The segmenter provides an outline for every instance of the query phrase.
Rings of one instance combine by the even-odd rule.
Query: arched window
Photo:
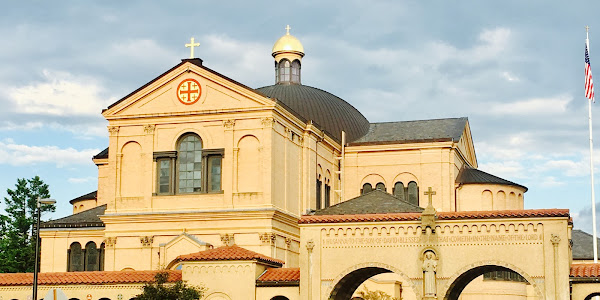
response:
[[[327,178],[325,183],[324,194],[324,207],[326,208],[330,206],[331,204],[331,192],[330,179]]]
[[[386,192],[386,188],[384,183],[380,182],[376,184],[376,189],[382,191]]]
[[[279,80],[278,82],[290,82],[291,66],[290,61],[286,59],[284,59],[279,62],[278,68]]]
[[[371,192],[373,189],[371,184],[369,183],[365,183],[362,188],[361,193],[361,194],[365,194]]]
[[[166,151],[153,153],[157,168],[156,194],[164,195],[198,193],[221,193],[221,180],[222,160],[224,149],[203,149],[202,141],[199,136],[193,133],[187,133],[181,136],[177,144],[177,151]]]
[[[291,65],[291,82],[294,83],[300,84],[300,79],[301,81],[300,74],[301,65],[299,61],[299,60],[294,60]]]
[[[83,251],[81,247],[81,244],[77,242],[73,242],[75,243],[72,243],[68,251],[68,270],[69,272],[78,271],[84,271],[84,258]]]
[[[202,143],[199,137],[194,134],[186,134],[181,139],[179,143],[178,150],[177,166],[178,168],[178,180],[177,184],[179,193],[187,193],[202,192]]]
[[[394,185],[393,192],[394,196],[395,196],[401,200],[404,201],[406,201],[405,193],[406,193],[404,186],[402,182],[396,182]]]
[[[276,296],[270,299],[273,300],[288,300],[290,299],[284,296]]]
[[[321,209],[321,205],[322,189],[322,183],[320,175],[317,176],[316,185],[316,208],[317,210]]]
[[[408,183],[408,202],[410,203],[418,206],[419,204],[419,191],[417,183],[413,181],[412,181]]]
[[[85,270],[88,271],[99,271],[99,264],[100,254],[96,245],[94,242],[89,242],[86,244],[85,251]]]

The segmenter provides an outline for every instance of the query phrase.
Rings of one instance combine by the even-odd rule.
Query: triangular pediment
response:
[[[164,266],[170,265],[178,256],[195,252],[203,251],[208,249],[212,249],[212,245],[201,240],[185,232],[174,238],[168,242],[160,245],[161,257],[161,264]]]
[[[260,108],[266,105],[274,105],[274,101],[257,93],[253,89],[249,88],[203,66],[200,59],[188,59],[173,68],[107,108],[103,113],[107,119],[125,117],[148,116],[164,116],[197,113],[237,111],[247,109]]]

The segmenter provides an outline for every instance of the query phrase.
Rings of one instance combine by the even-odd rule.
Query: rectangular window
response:
[[[221,163],[222,159],[220,155],[209,155],[208,158],[208,192],[217,192],[221,191]]]
[[[159,170],[158,173],[158,194],[167,194],[171,193],[171,180],[172,182],[171,176],[172,172],[171,168],[171,159],[158,159],[157,162]]]

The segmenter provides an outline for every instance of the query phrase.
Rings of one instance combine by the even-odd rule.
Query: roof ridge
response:
[[[182,274],[182,270],[146,270],[138,271],[134,270],[132,271],[96,271],[74,272],[47,272],[39,273],[39,281],[40,285],[66,285],[81,284],[100,285],[108,282],[112,284],[117,283],[146,283],[153,282],[156,274],[160,272],[166,272],[173,276],[168,277],[168,282],[175,282],[181,280]],[[0,286],[16,286],[31,285],[33,277],[33,273],[0,273]]]
[[[491,183],[507,185],[513,185],[521,187],[525,189],[525,192],[529,189],[525,186],[509,180],[500,177],[484,171],[479,169],[473,168],[469,166],[465,165],[460,171],[460,172],[456,179],[456,182],[461,183],[467,184],[472,183]],[[476,179],[463,179],[465,172],[473,172],[482,173],[493,178],[497,180],[496,182],[484,181],[481,182]]]
[[[241,247],[236,244],[231,245],[225,245],[220,247],[178,256],[175,261],[202,261],[225,260],[254,260],[274,264],[281,266],[286,263],[284,261]],[[239,251],[236,253],[231,251]]]
[[[569,209],[558,209],[554,208],[552,209],[507,210],[475,211],[441,212],[437,212],[437,216],[439,220],[485,219],[512,218],[543,217],[570,217]],[[414,221],[419,220],[422,214],[421,212],[400,212],[398,213],[380,213],[358,214],[334,215],[305,215],[297,222],[300,224],[325,223],[358,222],[375,222],[380,221],[384,222],[395,221]]]
[[[380,124],[399,123],[416,122],[431,121],[450,120],[455,120],[464,119],[468,120],[468,117],[449,117],[447,118],[443,118],[425,119],[413,120],[393,121],[377,122],[371,123],[369,123],[373,125],[376,124]]]

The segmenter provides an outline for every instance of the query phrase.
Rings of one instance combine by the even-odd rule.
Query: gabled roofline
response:
[[[165,72],[150,81],[112,104],[102,111],[103,112],[119,104],[133,95],[144,89],[181,66],[188,62],[198,67],[222,78],[234,84],[244,88],[248,90],[258,94],[264,97],[264,95],[258,93],[253,89],[247,86],[213,70],[204,66],[203,65],[203,60],[199,58],[193,58],[191,59],[182,59],[181,62]]]

